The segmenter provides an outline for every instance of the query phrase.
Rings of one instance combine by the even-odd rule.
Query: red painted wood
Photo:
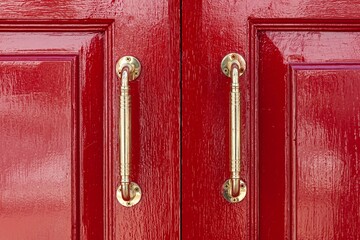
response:
[[[65,239],[72,235],[72,210],[73,206],[72,190],[75,185],[71,178],[71,173],[76,170],[72,156],[71,146],[72,138],[71,133],[72,113],[71,108],[72,58],[44,59],[40,60],[28,59],[2,59],[0,64],[1,86],[1,126],[2,124],[0,142],[2,178],[1,185],[1,202],[0,235],[6,239],[23,239],[27,236],[45,236],[56,239]],[[47,70],[50,74],[44,74]]]
[[[0,232],[8,238],[45,239],[178,239],[180,231],[179,142],[182,141],[182,237],[188,239],[359,239],[359,154],[358,150],[359,120],[359,53],[357,48],[360,29],[358,14],[359,2],[311,1],[294,0],[285,2],[273,1],[182,1],[182,139],[179,139],[180,96],[179,0],[156,2],[122,1],[18,1],[1,1],[0,8],[4,20],[0,20],[0,80],[0,122],[6,127],[1,129],[1,170]],[[133,178],[143,189],[143,199],[139,205],[127,210],[116,202],[115,191],[118,181],[118,110],[119,82],[114,75],[114,62],[126,53],[138,57],[144,67],[140,78],[131,84],[133,98]],[[230,80],[221,73],[219,66],[222,57],[230,52],[239,52],[247,60],[248,70],[241,79],[242,103],[242,177],[247,183],[249,194],[243,202],[235,205],[227,203],[220,194],[221,185],[228,177],[229,114],[228,99]]]
[[[76,0],[66,1],[19,1],[1,1],[0,6],[0,93],[1,153],[0,168],[3,173],[0,178],[0,234],[5,239],[155,239],[159,238],[178,239],[180,226],[179,153],[179,121],[180,117],[179,76],[180,55],[179,50],[179,0],[147,2],[97,0],[93,1]],[[118,146],[119,82],[114,73],[115,60],[125,55],[137,56],[143,66],[141,75],[137,81],[131,83],[132,98],[133,154],[132,179],[140,185],[143,191],[142,201],[133,208],[125,208],[117,203],[115,192],[119,182]]]
[[[232,205],[221,196],[221,186],[230,175],[229,168],[229,105],[230,79],[221,73],[220,63],[223,57],[230,52],[235,51],[243,55],[245,46],[238,39],[246,38],[245,29],[232,25],[231,21],[240,21],[242,14],[230,11],[227,1],[212,2],[206,1],[183,1],[182,36],[183,61],[182,68],[182,118],[183,122],[182,147],[182,239],[249,239],[248,227],[250,223],[250,195],[241,203]],[[252,187],[247,175],[251,150],[249,142],[250,131],[242,135],[242,177]],[[243,93],[241,98],[242,102],[241,128],[243,133],[249,127],[249,116],[245,100],[249,98],[248,94],[244,91],[248,85],[242,76],[240,82],[240,87]],[[239,3],[237,11],[243,9]]]
[[[184,239],[359,239],[360,214],[359,203],[359,130],[360,96],[358,66],[360,57],[357,45],[359,37],[359,2],[315,1],[294,0],[283,2],[268,0],[259,1],[183,1],[182,36],[183,61],[182,70],[182,119],[183,123],[182,146],[182,233]],[[248,185],[248,194],[244,201],[233,205],[226,202],[220,194],[221,185],[229,176],[229,127],[228,95],[230,80],[221,73],[220,66],[221,58],[230,52],[238,52],[244,56],[249,66],[244,76],[240,78],[242,97],[242,177]]]
[[[98,239],[102,237],[104,229],[94,226],[100,223],[104,225],[103,212],[103,191],[103,173],[96,168],[102,169],[103,147],[103,96],[101,76],[105,74],[102,63],[104,58],[103,51],[104,39],[102,34],[59,33],[55,34],[43,33],[26,33],[10,31],[0,33],[0,38],[3,43],[0,51],[1,73],[1,123],[2,127],[1,142],[1,167],[4,173],[1,183],[2,192],[0,229],[2,235],[9,239],[71,239],[81,238]],[[100,67],[94,68],[81,66],[80,59],[84,59]],[[42,43],[30,41],[22,44],[26,36],[43,39]],[[85,51],[93,47],[92,56]],[[83,46],[84,52],[74,53]],[[95,222],[88,219],[98,219]]]
[[[309,239],[360,239],[358,228],[360,224],[359,200],[360,194],[358,187],[360,182],[359,172],[359,142],[360,84],[358,59],[360,55],[350,43],[358,41],[359,33],[338,32],[335,39],[332,32],[323,32],[315,34],[305,31],[295,33],[267,31],[259,34],[259,114],[259,132],[263,133],[259,141],[259,164],[260,188],[259,192],[260,212],[260,239],[286,238]],[[296,48],[283,46],[299,46],[302,41],[308,43],[300,51]],[[337,46],[331,51],[327,51],[330,46]],[[277,218],[282,224],[271,221]],[[315,54],[315,49],[323,55]]]
[[[127,10],[123,14],[122,31],[129,34],[130,38],[125,36],[118,36],[126,44],[123,53],[133,53],[141,61],[142,69],[140,77],[130,85],[132,97],[132,151],[134,181],[139,184],[143,192],[142,201],[133,208],[125,209],[117,204],[114,219],[116,219],[116,239],[180,239],[180,233],[180,121],[180,40],[179,35],[180,27],[179,23],[180,13],[178,0],[156,1],[151,2],[127,1]],[[118,121],[118,111],[116,111],[114,123]],[[117,98],[113,105],[118,108],[118,102]],[[119,86],[117,86],[116,97],[119,92]]]

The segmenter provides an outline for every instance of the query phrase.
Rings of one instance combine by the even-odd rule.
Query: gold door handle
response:
[[[120,107],[120,124],[119,128],[120,148],[120,169],[121,183],[117,190],[117,198],[120,204],[126,207],[130,207],[133,206],[139,202],[142,194],[141,189],[137,183],[130,181],[131,151],[131,97],[129,93],[129,81],[135,80],[139,76],[141,69],[140,61],[134,57],[128,56],[120,58],[116,65],[116,72],[121,80]]]
[[[231,174],[230,179],[226,180],[222,187],[222,191],[224,198],[228,201],[232,203],[236,203],[241,201],[245,198],[247,190],[246,184],[240,179],[241,161],[240,151],[241,137],[240,101],[240,91],[238,78],[245,72],[246,66],[245,61],[242,56],[236,53],[230,53],[224,57],[221,63],[221,69],[224,74],[232,79],[230,95],[230,144],[231,142],[230,151],[230,170]]]

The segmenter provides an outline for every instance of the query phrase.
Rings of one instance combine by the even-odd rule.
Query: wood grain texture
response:
[[[104,223],[103,214],[103,198],[100,193],[104,191],[103,186],[102,158],[103,154],[103,106],[102,76],[106,73],[102,64],[104,57],[104,38],[102,33],[87,33],[65,32],[61,33],[37,32],[32,34],[9,30],[0,33],[2,70],[1,74],[1,113],[3,130],[2,139],[2,169],[8,169],[2,181],[2,199],[1,224],[2,234],[10,239],[71,239],[78,239],[82,238],[97,239],[102,237],[105,228],[94,227]],[[30,41],[23,45],[23,41],[28,35],[30,39],[41,39],[41,41]],[[82,61],[100,66],[93,69]],[[12,163],[12,167],[6,168],[7,163]],[[17,23],[10,27],[15,30]],[[89,101],[89,92],[91,98],[98,99]],[[88,219],[97,219],[95,222]]]
[[[78,69],[74,70],[79,88],[79,101],[78,132],[73,128],[65,128],[66,134],[74,134],[76,140],[67,139],[76,150],[70,154],[78,155],[78,175],[75,171],[71,179],[79,178],[77,190],[73,190],[72,195],[79,195],[79,204],[71,227],[64,217],[64,221],[68,229],[63,233],[74,232],[71,239],[155,239],[163,237],[173,239],[179,238],[180,205],[179,198],[179,108],[180,104],[179,67],[180,62],[179,41],[179,1],[155,1],[143,3],[128,1],[109,0],[90,1],[1,1],[0,6],[1,15],[0,26],[2,41],[1,55],[32,55],[36,54],[49,56],[70,55],[78,56]],[[117,59],[125,55],[135,55],[141,62],[143,69],[140,78],[132,84],[133,167],[132,178],[143,188],[143,199],[134,209],[126,209],[116,202],[115,191],[119,182],[118,119],[119,81],[115,76],[114,66]],[[69,91],[68,85],[63,84],[58,92]],[[77,105],[67,101],[67,112]],[[7,133],[18,130],[15,124]],[[67,239],[71,238],[58,235],[59,239]],[[49,109],[54,101],[48,100]],[[31,132],[23,132],[25,137]],[[49,76],[47,72],[43,71],[44,76]],[[33,239],[42,239],[39,235]],[[52,135],[50,130],[46,133]],[[49,239],[45,234],[44,239]]]
[[[360,111],[359,96],[359,75],[358,60],[360,55],[350,42],[357,41],[359,33],[355,32],[300,31],[292,32],[271,29],[258,32],[259,60],[258,82],[259,100],[259,151],[259,217],[260,239],[278,239],[358,239],[359,215],[360,217],[359,200],[360,194],[358,188],[359,184],[358,131],[359,126],[358,116]]]
[[[335,201],[326,214],[334,213],[336,221],[317,225],[310,231],[311,220],[305,220],[308,213],[301,208],[296,208],[301,219],[292,219],[291,211],[293,204],[294,178],[315,183],[317,176],[305,178],[293,174],[291,153],[298,143],[292,144],[291,126],[292,114],[290,91],[291,87],[289,73],[290,63],[297,63],[319,64],[329,62],[339,66],[348,63],[358,63],[359,59],[357,45],[360,20],[357,13],[360,9],[359,1],[305,1],[301,0],[283,1],[205,1],[182,1],[183,17],[183,47],[182,88],[183,138],[182,190],[183,208],[182,229],[184,239],[319,239],[319,231],[324,236],[334,236],[334,239],[358,238],[352,229],[359,229],[358,221],[348,222],[344,217],[342,203]],[[228,126],[229,112],[228,104],[229,80],[222,75],[220,68],[220,61],[228,52],[237,52],[244,56],[248,64],[248,69],[244,76],[240,78],[242,97],[242,169],[241,176],[248,184],[248,195],[242,203],[235,205],[230,205],[221,198],[220,191],[221,185],[229,175]],[[355,209],[359,192],[357,187],[359,166],[351,167],[347,165],[347,172],[352,172],[352,178],[341,174],[341,168],[334,168],[330,174],[337,174],[352,182],[345,192],[352,188],[351,202],[347,202],[350,217],[358,220],[359,208]],[[357,135],[356,125],[345,130],[344,123],[336,122],[338,128],[348,132],[344,135]],[[336,141],[329,138],[322,140],[313,135],[308,137],[313,145]],[[348,224],[343,233],[331,233],[336,227]],[[350,159],[342,155],[342,162],[359,162],[358,156]],[[311,165],[300,165],[303,173],[310,174]],[[342,94],[334,90],[342,104],[347,105],[341,98]],[[344,196],[334,192],[336,188],[330,188],[333,196]],[[357,99],[359,92],[354,91],[351,98]],[[341,73],[339,78],[333,77],[335,82],[341,82]],[[316,205],[312,205],[310,212],[316,212]],[[307,107],[313,111],[317,109],[316,105]],[[355,114],[357,110],[351,110],[347,115]],[[348,121],[352,116],[346,116],[343,121]],[[357,151],[354,147],[352,154],[357,156]],[[313,85],[321,84],[311,81]],[[305,133],[311,135],[312,130]],[[305,200],[297,199],[300,203]],[[348,84],[352,85],[352,79]],[[350,142],[356,142],[354,138]]]
[[[360,165],[359,154],[360,98],[360,73],[359,65],[327,65],[315,65],[295,67],[292,80],[295,92],[293,93],[294,121],[293,125],[297,147],[293,150],[293,165],[295,174],[293,180],[293,228],[297,230],[293,234],[299,239],[360,239],[359,229],[360,223],[360,178],[359,171]]]
[[[221,73],[220,63],[223,57],[230,52],[237,52],[245,56],[244,51],[246,46],[239,39],[246,37],[245,29],[230,22],[238,23],[241,19],[242,1],[228,5],[228,1],[183,1],[182,36],[183,61],[182,68],[182,127],[183,131],[182,140],[182,233],[183,239],[249,239],[250,211],[249,196],[242,202],[238,204],[230,204],[221,196],[221,186],[230,175],[229,168],[229,105],[230,79]],[[242,178],[251,185],[247,174],[250,157],[249,125],[248,102],[249,95],[244,90],[248,88],[246,76],[239,79],[242,94],[241,98],[242,162]],[[236,11],[228,11],[232,8]]]
[[[131,209],[126,209],[116,204],[114,219],[116,219],[116,239],[179,239],[180,235],[180,160],[179,156],[180,152],[180,85],[179,18],[179,1],[153,1],[142,4],[138,2],[126,1],[131,5],[123,16],[127,22],[123,22],[122,31],[130,36],[119,36],[123,42],[120,43],[130,46],[123,51],[123,54],[131,53],[139,59],[142,65],[142,72],[138,79],[130,84],[132,97],[132,160],[133,178],[142,188],[143,194],[141,202]],[[118,120],[118,111],[114,116],[114,125]],[[118,101],[117,97],[113,105],[118,109]],[[119,96],[117,83],[115,96]],[[114,156],[119,156],[117,151]],[[113,129],[119,129],[115,125]]]
[[[73,171],[75,174],[74,164],[77,159],[72,157],[71,144],[73,139],[71,132],[73,117],[71,106],[72,98],[71,93],[75,77],[71,74],[74,62],[74,57],[51,58],[7,58],[1,57],[0,62],[1,90],[1,125],[6,127],[1,128],[0,148],[1,154],[0,162],[2,171],[1,183],[0,226],[0,233],[3,238],[8,239],[40,238],[46,236],[52,239],[66,239],[73,234],[72,230],[73,218],[76,214],[78,191],[72,196],[72,190],[76,184],[71,177]],[[49,70],[49,74],[43,74]]]
[[[180,239],[180,189],[182,193],[182,237],[188,239],[358,239],[359,219],[359,130],[359,46],[360,1],[306,1],[302,0],[280,1],[182,1],[182,20],[180,24],[180,0],[138,2],[127,0],[87,0],[35,1],[16,0],[0,2],[1,71],[1,120],[7,127],[2,129],[3,155],[0,166],[6,173],[1,181],[0,225],[3,233],[11,239],[14,228],[21,237],[42,239]],[[142,62],[143,70],[138,80],[131,83],[133,140],[133,178],[143,189],[143,198],[139,205],[129,209],[120,206],[115,199],[115,190],[119,182],[118,139],[119,80],[114,75],[115,60],[124,55],[134,55]],[[230,81],[220,71],[220,61],[228,52],[239,52],[247,60],[248,70],[241,79],[242,178],[248,185],[248,195],[242,203],[234,205],[227,203],[220,194],[221,185],[229,175],[229,117],[228,96]],[[27,229],[35,222],[31,217],[40,205],[45,207],[40,221],[50,224],[55,211],[62,214],[56,229],[48,227]],[[182,37],[182,135],[180,139],[180,52],[178,44]],[[21,190],[27,181],[34,183],[18,205],[13,190]],[[53,184],[47,180],[49,172],[63,173],[59,169],[65,172],[61,181]],[[63,189],[60,202],[45,188],[49,185]],[[39,100],[41,108],[32,106],[39,91],[49,93],[49,98]],[[56,70],[60,78],[56,89],[48,84]],[[30,100],[15,100],[21,91],[29,91]],[[182,145],[182,189],[180,185],[180,141]],[[9,219],[21,218],[21,231]],[[64,117],[53,115],[59,104]],[[36,145],[25,153],[19,147]],[[63,161],[57,161],[54,156],[63,153]],[[49,151],[40,164],[38,156]],[[15,99],[9,106],[5,99],[10,97]],[[29,174],[37,171],[38,179]],[[339,192],[337,184],[345,185]],[[43,171],[45,162],[51,165]],[[30,74],[24,83],[25,72]],[[39,112],[47,117],[38,117]]]

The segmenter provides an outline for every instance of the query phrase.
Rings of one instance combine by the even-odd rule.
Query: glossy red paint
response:
[[[18,0],[0,2],[0,125],[0,169],[0,236],[10,239],[180,239],[180,190],[181,196],[181,233],[183,239],[359,239],[360,202],[359,149],[360,88],[359,77],[360,1],[345,2],[320,0],[262,1],[182,1],[182,20],[180,24],[180,0],[150,1],[89,0],[33,1]],[[124,208],[116,202],[115,191],[119,181],[118,147],[119,82],[114,73],[115,60],[124,55],[135,55],[143,65],[141,76],[131,84],[132,106],[133,180],[141,186],[143,193],[142,201],[133,208]],[[242,177],[248,185],[248,196],[239,204],[228,204],[221,195],[221,185],[229,176],[229,110],[228,103],[230,80],[221,73],[220,60],[229,52],[238,52],[244,56],[249,68],[241,79]],[[180,37],[182,42],[181,116],[180,111]],[[182,168],[180,189],[180,143],[182,147]],[[182,136],[180,140],[180,117],[182,122]]]
[[[3,126],[1,134],[1,165],[3,176],[1,183],[1,235],[8,239],[41,238],[63,239],[80,238],[99,239],[103,234],[103,228],[96,228],[97,223],[104,224],[103,214],[104,210],[103,197],[100,193],[104,192],[102,171],[103,161],[103,106],[102,76],[106,73],[103,64],[104,36],[99,33],[44,33],[40,32],[32,33],[9,31],[0,33],[2,43],[0,60],[1,64],[1,125]],[[98,67],[81,66],[81,59],[85,59]],[[24,38],[42,40],[23,43]],[[17,30],[17,24],[13,24],[11,30]],[[97,222],[88,220],[97,218]],[[82,47],[83,51],[76,53]],[[33,26],[35,32],[37,27]]]
[[[50,1],[0,1],[1,18],[0,23],[0,132],[0,167],[2,172],[0,180],[0,235],[5,239],[152,239],[163,237],[169,239],[178,239],[180,226],[179,153],[179,121],[180,103],[179,66],[180,62],[179,43],[179,4],[178,0],[146,2],[97,0],[93,1],[74,0]],[[142,187],[143,197],[138,205],[129,209],[118,204],[115,193],[119,182],[118,146],[119,82],[114,73],[115,61],[123,55],[133,55],[139,59],[143,67],[141,76],[132,84],[133,170],[132,178]]]
[[[184,239],[359,239],[360,218],[359,136],[360,96],[358,67],[360,56],[358,51],[360,2],[314,1],[293,0],[283,1],[266,0],[262,1],[183,1],[182,36],[183,61],[182,70],[182,131],[182,234]],[[222,197],[220,191],[222,183],[229,177],[229,116],[228,97],[230,80],[221,73],[220,66],[221,59],[229,52],[236,52],[244,55],[249,68],[241,79],[242,105],[242,177],[248,185],[248,194],[244,201],[238,204],[229,204]]]
[[[282,239],[290,238],[303,239],[360,239],[359,231],[360,221],[359,214],[360,197],[359,155],[360,78],[359,65],[360,53],[351,43],[358,41],[359,33],[351,32],[313,32],[301,30],[296,33],[270,30],[258,32],[259,60],[259,119],[259,167],[260,239],[271,239],[275,236]],[[315,54],[318,50],[323,55]],[[272,220],[278,219],[279,223]]]

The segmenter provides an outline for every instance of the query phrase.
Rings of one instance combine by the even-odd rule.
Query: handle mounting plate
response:
[[[134,80],[140,75],[141,69],[141,65],[138,59],[132,56],[125,56],[121,58],[120,58],[116,64],[116,72],[119,78],[121,75],[123,68],[128,67],[129,69],[129,73],[131,76],[129,79],[129,81]]]
[[[231,179],[227,179],[229,180],[226,180],[222,187],[222,192],[224,197],[228,202],[232,203],[236,203],[242,201],[245,197],[247,192],[247,188],[245,182],[241,180],[240,181],[240,191],[238,195],[237,196],[233,196],[231,191],[232,187],[232,183]]]
[[[141,199],[142,192],[141,189],[137,183],[131,182],[129,185],[130,198],[129,200],[125,200],[123,197],[122,192],[122,187],[121,185],[118,187],[116,195],[118,200],[120,204],[126,207],[131,207],[137,204]]]
[[[246,63],[244,59],[240,54],[234,53],[228,53],[222,60],[221,65],[221,69],[224,74],[228,77],[231,77],[231,68],[233,64],[236,64],[238,66],[239,72],[239,76],[240,76],[245,72],[246,68]]]

